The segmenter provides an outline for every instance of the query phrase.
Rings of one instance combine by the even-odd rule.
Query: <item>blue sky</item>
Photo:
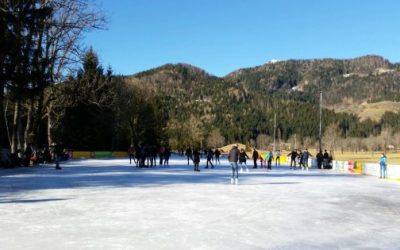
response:
[[[239,68],[257,66],[274,59],[351,58],[369,54],[381,55],[393,62],[400,62],[400,1],[392,0],[240,0],[94,0],[110,19],[106,30],[94,31],[86,35],[85,44],[94,48],[104,66],[110,65],[115,73],[128,75],[169,63],[188,63],[199,67],[214,75],[223,76]]]

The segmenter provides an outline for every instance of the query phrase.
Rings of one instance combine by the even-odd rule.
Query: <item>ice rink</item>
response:
[[[205,159],[201,163],[201,172],[193,172],[193,165],[188,166],[184,159],[175,157],[170,162],[170,167],[139,169],[129,165],[129,159],[70,161],[62,165],[63,169],[58,171],[51,166],[11,169],[0,169],[0,249],[195,249],[400,249],[400,183],[370,177],[340,173],[326,170],[294,171],[282,166],[269,172],[258,169],[240,175],[240,185],[230,185],[231,170],[226,160],[214,169],[204,170]]]

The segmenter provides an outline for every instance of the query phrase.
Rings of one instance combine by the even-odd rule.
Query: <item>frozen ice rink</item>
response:
[[[127,159],[71,161],[62,165],[64,170],[58,171],[52,166],[12,169],[0,169],[0,249],[200,249],[400,249],[400,183],[375,178],[328,171],[312,170],[308,172],[294,171],[284,167],[267,172],[260,169],[241,174],[239,185],[230,185],[230,168],[225,160],[215,169],[205,170],[202,158],[201,172],[195,173],[192,166],[188,167],[183,159],[175,158],[170,161],[170,167],[139,169],[132,166]]]

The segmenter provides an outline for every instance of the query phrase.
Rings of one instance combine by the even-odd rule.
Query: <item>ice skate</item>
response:
[[[231,178],[231,184],[234,184],[234,178]]]
[[[237,186],[238,182],[238,178],[235,178],[235,183]]]

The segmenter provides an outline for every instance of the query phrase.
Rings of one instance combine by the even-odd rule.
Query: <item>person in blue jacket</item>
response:
[[[379,161],[380,167],[380,177],[378,178],[381,178],[386,179],[387,177],[387,158],[385,154],[386,153],[382,153],[382,154]]]

